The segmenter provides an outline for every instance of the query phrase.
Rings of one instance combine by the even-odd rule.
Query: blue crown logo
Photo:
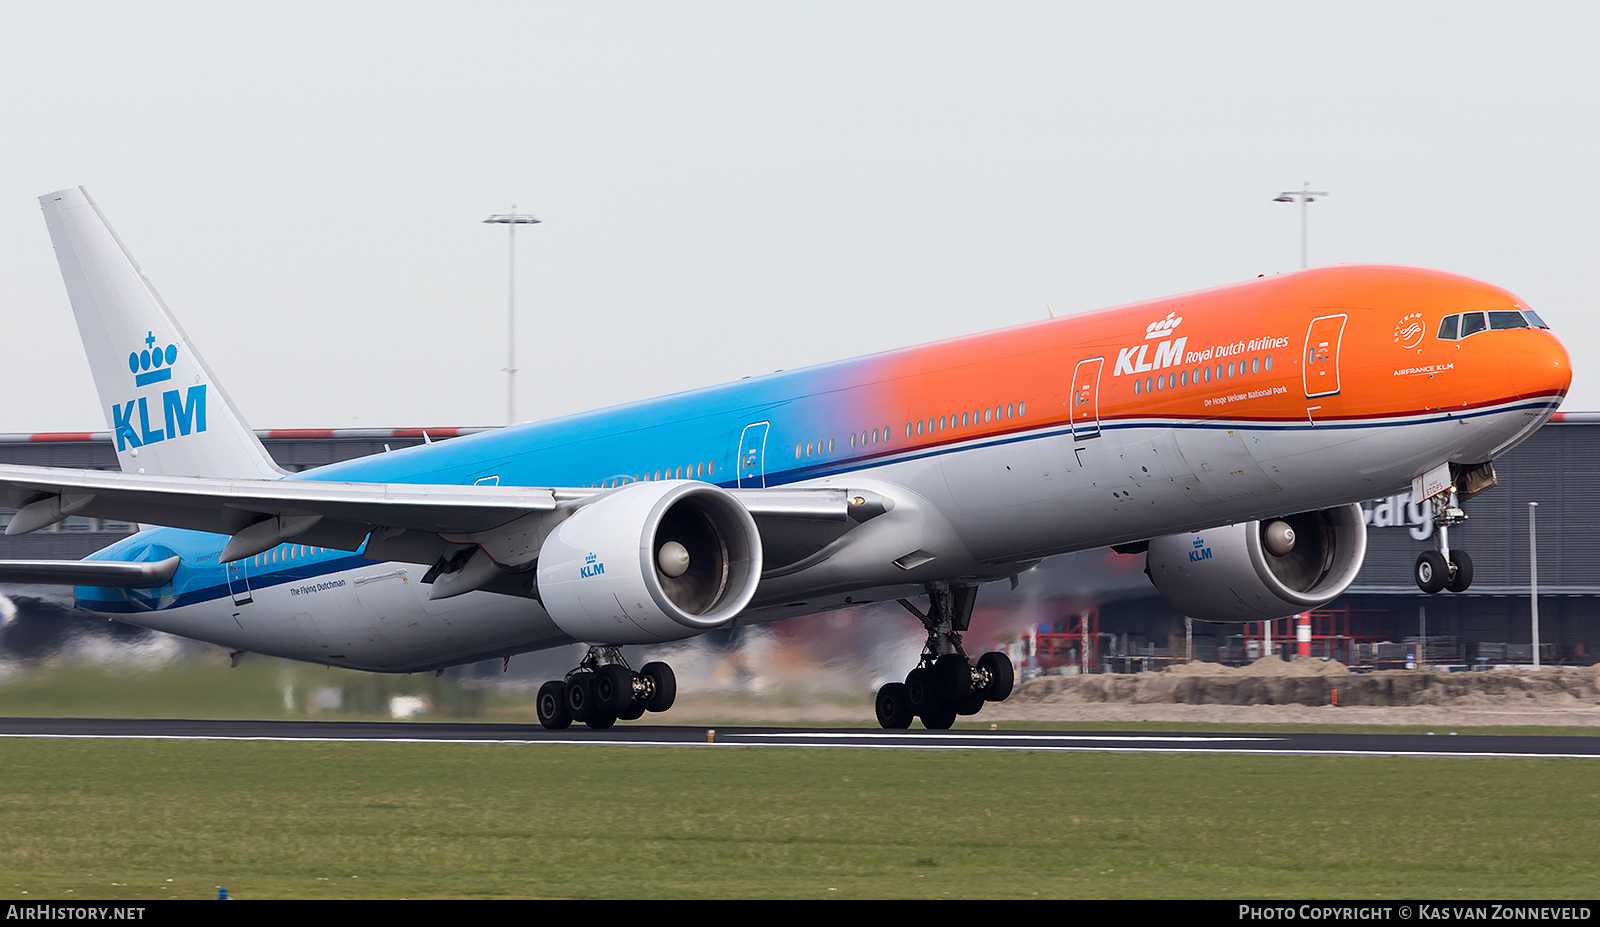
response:
[[[1193,542],[1193,547],[1197,549],[1201,548],[1204,544],[1203,538],[1197,537]]]
[[[140,387],[170,379],[172,375],[171,367],[177,359],[178,351],[176,344],[169,344],[163,349],[154,347],[156,340],[152,332],[147,332],[144,350],[130,353],[128,363],[131,372],[135,374],[135,384]]]
[[[596,562],[597,558],[595,554],[591,552],[591,553],[586,556],[585,561],[586,564],[592,564]]]

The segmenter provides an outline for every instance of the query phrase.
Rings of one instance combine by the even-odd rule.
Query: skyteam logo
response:
[[[1183,318],[1173,313],[1148,325],[1144,337],[1146,343],[1119,350],[1113,376],[1144,373],[1153,370],[1159,370],[1176,365],[1183,360],[1186,337],[1172,339],[1168,338],[1182,322]],[[1147,359],[1151,339],[1164,339],[1156,345],[1153,359]]]
[[[162,393],[153,428],[148,396],[138,396],[124,403],[113,403],[110,412],[118,452],[206,430],[206,384],[191,385],[184,392],[173,388]],[[136,389],[171,380],[173,367],[179,352],[175,343],[159,347],[152,331],[147,333],[143,349],[129,353],[128,363]]]
[[[592,552],[585,557],[584,565],[580,571],[580,577],[587,578],[598,576],[604,574],[604,567],[603,563],[598,561],[596,555]]]

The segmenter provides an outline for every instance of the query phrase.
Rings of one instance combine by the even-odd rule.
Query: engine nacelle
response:
[[[1214,622],[1252,621],[1285,617],[1323,605],[1343,592],[1354,580],[1365,558],[1366,534],[1360,505],[1351,505],[1152,539],[1148,546],[1147,573],[1166,602],[1187,616]]]
[[[762,571],[762,554],[759,534],[750,513],[729,493],[703,482],[665,481],[633,484],[603,495],[561,522],[540,546],[537,568],[537,592],[548,614],[561,630],[577,640],[600,644],[652,643],[690,637],[729,623],[752,599]]]

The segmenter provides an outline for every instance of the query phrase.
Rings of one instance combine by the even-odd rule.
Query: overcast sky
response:
[[[513,204],[545,221],[518,234],[518,418],[539,418],[1041,318],[1243,280],[1299,267],[1300,209],[1271,200],[1305,181],[1333,195],[1311,206],[1310,262],[1384,262],[1444,269],[1500,284],[1527,299],[1565,340],[1577,372],[1567,410],[1600,409],[1593,266],[1600,244],[1591,184],[1600,155],[1600,5],[1589,3],[609,3],[0,3],[0,301],[9,338],[0,432],[105,429],[36,198],[61,186],[86,185],[255,427],[499,424],[505,416],[506,229],[481,222]]]

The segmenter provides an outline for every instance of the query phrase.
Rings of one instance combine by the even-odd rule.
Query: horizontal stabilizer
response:
[[[0,583],[21,584],[146,588],[160,586],[170,582],[181,561],[175,556],[158,562],[69,561],[35,560],[0,561]]]

